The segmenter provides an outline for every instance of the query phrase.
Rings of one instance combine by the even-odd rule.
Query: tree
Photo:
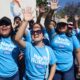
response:
[[[76,15],[80,16],[80,2],[77,3],[73,2],[71,3],[67,3],[64,8],[59,10],[58,12],[58,16],[59,15],[63,17],[65,15],[71,16],[70,17],[70,18],[72,21],[75,15]]]
[[[37,1],[37,5],[41,4],[42,3],[46,4],[47,0],[35,0]]]

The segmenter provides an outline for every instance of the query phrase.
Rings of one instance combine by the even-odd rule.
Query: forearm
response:
[[[45,22],[44,22],[46,29],[49,29],[49,24],[51,20],[54,13],[54,10],[50,10],[47,15],[45,19]]]
[[[37,21],[35,22],[40,23],[42,15],[44,14],[42,13],[41,12],[37,18]]]
[[[77,63],[78,61],[78,66],[80,66],[80,47],[79,49],[77,49],[76,53]]]
[[[47,80],[53,80],[54,75],[56,70],[56,64],[52,65],[52,66],[50,70],[50,72],[49,79]]]
[[[18,41],[21,39],[22,39],[24,33],[26,29],[28,22],[27,21],[23,21],[19,29],[18,30],[18,31],[15,36],[15,40]]]

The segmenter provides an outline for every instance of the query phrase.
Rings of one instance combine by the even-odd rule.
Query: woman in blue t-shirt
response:
[[[26,67],[25,72],[25,80],[45,80],[43,79],[47,78],[49,79],[47,80],[52,80],[53,77],[55,72],[56,66],[56,59],[53,51],[50,47],[45,45],[43,42],[44,35],[43,26],[42,28],[41,24],[37,23],[34,23],[32,28],[31,31],[32,43],[27,41],[26,42],[21,39],[24,33],[29,20],[33,19],[32,18],[32,14],[30,9],[29,9],[25,11],[24,12],[24,20],[15,37],[15,39],[18,43],[19,44],[23,47],[25,48],[25,55],[24,53],[25,57],[25,63]],[[47,74],[49,65],[50,63],[51,67],[49,78],[48,77]]]
[[[78,66],[78,74],[80,74],[80,45],[76,37],[77,36],[72,35],[66,31],[68,30],[67,26],[67,22],[66,19],[60,19],[60,21],[58,22],[56,27],[54,31],[54,28],[49,28],[50,30],[49,34],[50,36],[50,43],[55,53],[56,57],[58,61],[57,62],[57,68],[54,78],[54,80],[75,80],[74,75],[73,60],[73,50],[75,50],[77,56],[78,64],[79,68]]]
[[[18,57],[17,59],[19,52],[19,48],[18,47],[13,40],[12,36],[13,38],[13,33],[12,24],[10,19],[6,17],[2,17],[0,20],[0,80],[19,80],[18,70],[17,61]]]

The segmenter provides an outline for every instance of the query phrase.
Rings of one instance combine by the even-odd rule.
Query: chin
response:
[[[8,34],[2,34],[1,36],[5,38],[11,36]]]

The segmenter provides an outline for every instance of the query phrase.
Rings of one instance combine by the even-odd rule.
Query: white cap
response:
[[[59,19],[58,23],[63,23],[68,24],[67,20],[64,18],[60,18],[62,19]]]

